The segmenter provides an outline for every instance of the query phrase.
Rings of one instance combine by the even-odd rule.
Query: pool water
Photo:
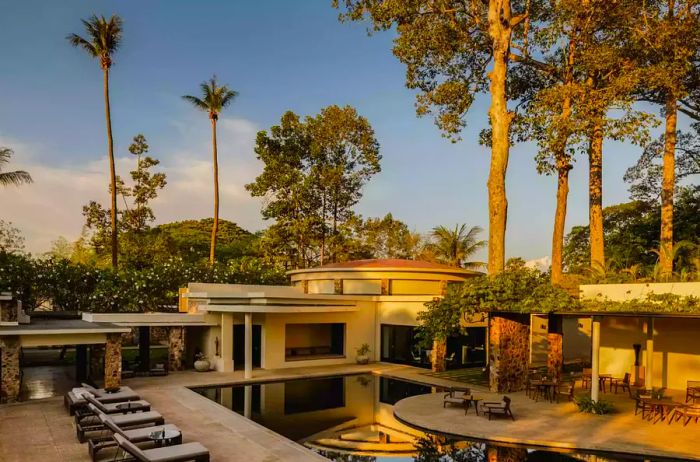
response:
[[[335,462],[483,462],[502,461],[515,462],[538,461],[588,461],[611,462],[655,460],[640,456],[614,455],[595,455],[580,453],[561,453],[518,447],[505,447],[483,442],[454,441],[443,436],[426,434],[404,425],[393,417],[393,405],[403,398],[433,392],[432,387],[413,382],[367,374],[363,374],[219,387],[193,388],[196,392],[288,438],[315,450]]]

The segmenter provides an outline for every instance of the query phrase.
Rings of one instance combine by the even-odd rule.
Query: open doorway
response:
[[[233,326],[233,348],[234,370],[243,370],[245,367],[245,326],[242,324],[237,324]],[[254,324],[252,327],[252,352],[253,368],[261,368],[261,349],[262,327],[263,326]]]

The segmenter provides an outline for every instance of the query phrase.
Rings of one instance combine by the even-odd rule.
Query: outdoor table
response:
[[[537,391],[534,396],[536,402],[541,390],[543,398],[551,402],[553,401],[554,394],[552,392],[557,383],[553,381],[549,380],[538,380],[530,382],[536,387]]]
[[[612,374],[599,374],[599,381],[601,392],[605,393],[605,382],[608,381],[610,382],[610,390],[612,390],[612,384],[613,378]]]
[[[125,414],[132,412],[136,412],[145,410],[145,406],[143,404],[136,402],[130,402],[132,401],[124,403],[118,404],[114,406]]]
[[[150,433],[149,439],[153,441],[157,447],[169,446],[176,444],[180,444],[182,440],[182,435],[180,431],[163,429]]]
[[[671,400],[647,399],[641,399],[650,407],[649,414],[649,421],[653,420],[657,415],[660,417],[653,422],[654,423],[664,420],[675,408],[681,407],[685,407],[687,405],[685,403],[677,402]]]
[[[466,396],[464,397],[465,407],[465,415],[467,414],[469,409],[473,403],[476,415],[478,416],[479,415],[478,406],[480,401],[483,401],[483,398],[479,397],[470,396]]]

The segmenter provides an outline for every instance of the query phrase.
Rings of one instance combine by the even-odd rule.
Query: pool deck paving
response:
[[[613,452],[700,461],[700,424],[691,423],[684,427],[682,422],[668,423],[668,419],[654,423],[642,419],[641,414],[634,415],[635,401],[626,393],[605,393],[600,398],[613,403],[615,411],[608,415],[596,415],[580,413],[574,403],[570,402],[556,404],[542,401],[536,402],[523,392],[507,394],[512,399],[511,408],[516,421],[500,417],[490,421],[482,415],[477,416],[471,408],[466,416],[464,410],[450,405],[443,407],[443,394],[421,395],[400,400],[394,407],[394,415],[401,421],[412,427],[429,432],[443,433],[458,438],[484,439],[509,444],[556,447],[565,450],[577,448],[590,451]],[[479,397],[486,401],[500,401],[503,394],[479,393]],[[671,391],[674,401],[683,401],[685,391]],[[576,390],[579,396],[587,395],[587,390]]]
[[[131,387],[165,417],[166,423],[173,423],[183,431],[184,442],[199,441],[211,451],[211,462],[222,461],[268,462],[285,461],[327,461],[323,457],[186,388],[209,385],[242,384],[251,382],[272,381],[372,372],[412,380],[432,383],[437,386],[448,386],[455,383],[438,379],[431,380],[421,375],[423,369],[379,363],[366,365],[351,365],[295,368],[276,370],[255,370],[253,379],[245,380],[242,371],[227,373],[212,372],[202,373],[191,371],[172,373],[165,377],[142,377],[123,380],[123,384]],[[86,444],[80,444],[76,439],[74,419],[66,413],[61,396],[0,406],[0,462],[52,461],[81,462],[90,460]],[[106,450],[103,457],[107,460],[112,460],[114,453]]]
[[[700,461],[700,424],[689,424],[686,428],[677,422],[670,426],[663,422],[653,425],[634,415],[634,402],[625,395],[605,394],[604,398],[614,402],[617,412],[609,417],[580,414],[573,403],[553,404],[533,401],[522,393],[511,394],[516,422],[500,419],[491,421],[454,407],[442,408],[442,393],[407,398],[395,405],[395,416],[414,427],[470,438],[493,439],[508,443],[586,448],[592,450],[630,452]],[[430,384],[439,387],[462,386],[466,384],[425,375],[425,369],[382,363],[373,363],[368,365],[323,366],[272,370],[255,370],[253,379],[245,380],[242,371],[228,373],[187,371],[172,373],[165,377],[141,377],[124,380],[123,384],[132,387],[171,423],[182,429],[185,442],[198,441],[210,449],[212,461],[276,462],[281,461],[324,461],[323,457],[192,391],[188,387],[250,383],[351,374],[370,373]],[[50,461],[89,462],[86,444],[79,444],[76,438],[74,422],[64,409],[61,396],[0,406],[0,462]],[[500,395],[491,394],[484,387],[472,386],[473,392],[488,400],[498,400]],[[105,450],[104,457],[111,461],[113,454]]]

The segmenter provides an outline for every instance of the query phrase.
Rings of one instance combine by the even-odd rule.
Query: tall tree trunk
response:
[[[104,87],[105,113],[108,143],[108,152],[110,172],[111,200],[111,208],[110,212],[111,224],[111,256],[113,269],[117,269],[118,265],[118,241],[117,218],[117,194],[116,177],[111,120],[111,116],[109,92],[109,68],[105,67],[103,70],[104,79],[103,83]]]
[[[215,261],[215,252],[218,229],[219,209],[219,190],[218,167],[217,136],[217,131],[216,126],[217,120],[214,118],[211,119],[212,131],[213,157],[214,197],[214,215],[211,236],[209,262],[212,266]]]
[[[602,198],[602,176],[603,136],[602,121],[596,121],[590,135],[588,152],[589,156],[589,220],[590,242],[590,251],[591,267],[605,270],[604,244]]]
[[[493,43],[493,68],[489,74],[491,101],[489,115],[492,132],[492,147],[490,168],[488,181],[489,223],[488,273],[492,275],[502,272],[505,266],[505,237],[507,214],[507,203],[505,179],[508,162],[510,144],[509,131],[513,115],[507,107],[506,82],[511,31],[510,24],[510,0],[490,0],[488,16],[489,26],[489,35]]]
[[[556,205],[552,244],[551,284],[557,285],[561,283],[563,272],[563,243],[565,231],[565,225],[568,201],[569,183],[569,172],[572,166],[566,151],[569,136],[569,132],[566,128],[564,133],[559,133],[560,139],[554,154],[557,170],[557,182]],[[573,83],[573,70],[575,55],[575,40],[570,38],[568,46],[565,82],[568,90]],[[562,104],[562,125],[566,125],[571,113],[571,99],[567,92]]]
[[[563,243],[565,231],[565,224],[568,201],[570,165],[557,168],[558,175],[557,180],[556,207],[552,243],[551,284],[556,285],[561,283],[563,271]]]
[[[660,242],[660,259],[661,275],[665,280],[673,274],[673,211],[675,180],[675,161],[677,114],[677,102],[675,97],[670,91],[667,97],[665,110],[666,114],[664,141],[663,170],[661,196],[661,219]]]

